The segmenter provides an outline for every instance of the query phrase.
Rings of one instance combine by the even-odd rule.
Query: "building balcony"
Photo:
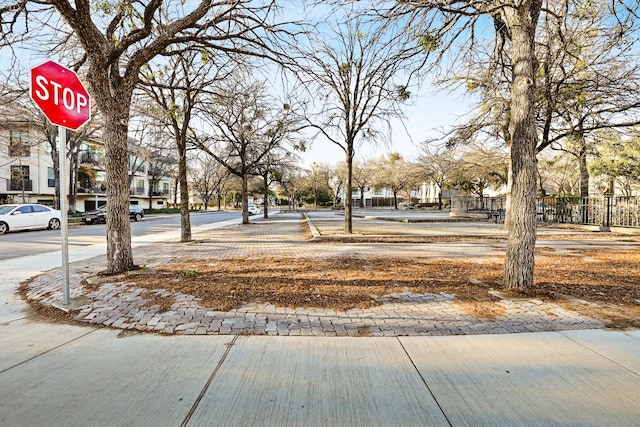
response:
[[[91,164],[89,165],[99,166],[103,164],[101,157],[94,153],[81,153],[79,156],[79,163],[84,164]]]
[[[147,192],[145,188],[136,188],[138,187],[130,189],[130,195],[141,196],[146,196],[147,194]]]
[[[99,186],[82,187],[78,187],[77,192],[79,194],[105,194],[105,190],[101,188],[103,187]]]
[[[33,191],[32,180],[11,179],[7,179],[6,182],[7,187],[7,191],[29,191],[29,192]]]

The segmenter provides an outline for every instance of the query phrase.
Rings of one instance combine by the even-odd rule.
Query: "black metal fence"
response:
[[[609,227],[631,227],[640,228],[640,197],[619,197],[605,196],[603,197],[544,197],[537,200],[536,207],[537,217],[540,222],[572,224],[595,225]],[[488,218],[495,217],[500,217],[499,213],[505,212],[507,200],[503,197],[496,197],[459,196],[452,199],[452,211],[460,213],[482,214],[486,213]]]

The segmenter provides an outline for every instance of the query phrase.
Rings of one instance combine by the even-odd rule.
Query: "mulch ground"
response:
[[[549,301],[584,315],[605,321],[609,327],[640,327],[640,252],[636,246],[630,249],[601,251],[577,250],[561,256],[550,250],[536,250],[535,287],[517,292],[501,289],[502,262],[498,260],[478,262],[472,261],[425,258],[412,259],[387,257],[371,258],[346,257],[317,259],[274,257],[270,256],[222,259],[182,259],[153,270],[141,270],[105,279],[145,289],[150,305],[159,304],[162,311],[168,310],[174,301],[153,291],[161,289],[193,295],[201,299],[201,305],[217,311],[227,311],[251,302],[269,303],[282,307],[315,307],[342,310],[371,307],[382,303],[378,297],[399,292],[454,294],[461,309],[479,317],[494,317],[501,314],[491,289],[500,290],[508,295]],[[451,237],[420,239],[401,238],[402,243],[476,240],[472,238]],[[65,318],[63,313],[35,304],[35,309],[49,317]],[[558,240],[578,238],[602,238],[603,234],[554,236]],[[84,283],[88,290],[95,289],[97,284]],[[310,236],[308,226],[303,226],[303,234]]]
[[[193,295],[203,300],[201,304],[214,310],[228,311],[249,302],[269,303],[282,307],[315,307],[345,310],[352,308],[365,308],[381,304],[379,297],[400,292],[453,294],[466,310],[483,318],[495,310],[495,297],[488,291],[501,288],[502,263],[498,261],[478,262],[439,259],[365,258],[348,257],[316,259],[271,257],[270,256],[213,260],[184,260],[168,264],[159,269],[137,272],[126,277],[127,283],[150,291],[160,289]],[[585,315],[603,320],[613,327],[640,327],[640,251],[635,250],[617,251],[575,251],[569,255],[557,256],[546,253],[538,256],[536,261],[535,288],[523,291],[501,291],[514,297],[534,298],[552,302]],[[150,304],[159,304],[168,308],[173,301],[149,292]]]

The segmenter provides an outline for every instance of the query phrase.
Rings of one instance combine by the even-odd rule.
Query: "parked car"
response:
[[[398,204],[398,208],[402,210],[406,210],[415,209],[415,206],[409,203],[408,203],[403,202]]]
[[[144,209],[136,205],[131,205],[129,206],[130,218],[136,221],[137,221],[143,218],[144,216]]]
[[[260,207],[259,207],[254,204],[249,204],[248,207],[248,211],[249,215],[255,215],[261,213],[261,211]]]
[[[99,208],[95,210],[83,213],[82,218],[83,222],[87,224],[102,223],[106,223],[106,205],[104,205]],[[130,219],[137,221],[144,217],[144,211],[141,207],[134,205],[129,205]]]
[[[31,229],[47,228],[55,230],[59,229],[61,224],[61,215],[60,211],[40,204],[15,204],[11,205],[0,205],[0,235],[12,231]]]

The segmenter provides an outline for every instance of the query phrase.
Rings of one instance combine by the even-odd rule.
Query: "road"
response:
[[[30,231],[11,233],[0,235],[0,260],[5,260],[60,250],[60,230],[35,230]],[[180,229],[180,216],[176,214],[165,214],[161,215],[150,215],[137,222],[131,222],[131,229],[132,237],[145,236]],[[106,242],[106,225],[102,224],[89,225],[81,224],[69,226],[69,248],[74,249]],[[240,212],[218,211],[206,211],[191,214],[191,227],[240,218]]]

